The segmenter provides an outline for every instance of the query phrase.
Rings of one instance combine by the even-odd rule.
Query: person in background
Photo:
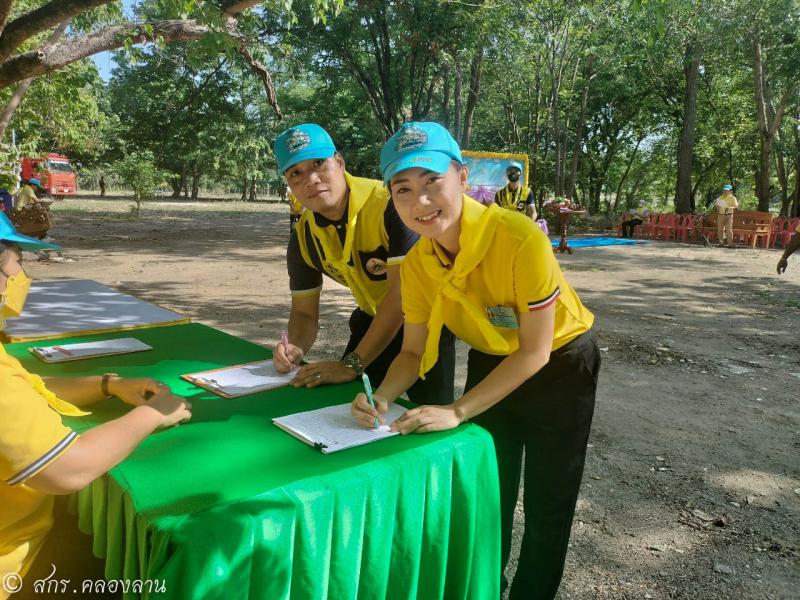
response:
[[[36,178],[33,178],[29,180],[23,180],[19,191],[16,198],[14,207],[18,210],[40,201],[40,197],[44,196],[45,192],[41,186],[40,180]]]
[[[514,161],[506,168],[507,185],[496,192],[494,202],[502,208],[510,210],[515,210],[528,216],[536,222],[537,214],[532,191],[527,187],[523,187],[520,182],[522,171],[522,167],[521,163]]]
[[[629,219],[622,222],[622,237],[627,238],[633,237],[634,228],[642,224],[649,219],[650,212],[646,205],[646,200],[640,200],[637,208],[633,211],[629,213]]]
[[[102,174],[99,181],[100,195],[101,198],[105,197],[106,191],[106,185],[105,180],[103,175]]]
[[[127,457],[142,440],[158,428],[177,424],[191,418],[191,404],[183,398],[172,394],[168,387],[151,379],[128,379],[114,375],[41,378],[27,371],[16,358],[10,357],[0,343],[0,582],[17,581],[28,573],[53,524],[54,495],[69,494],[81,490]],[[58,246],[19,234],[5,215],[0,214],[0,331],[5,318],[21,315],[31,282],[24,270],[22,251],[60,250]],[[62,423],[61,415],[80,416],[88,414],[81,409],[114,395],[133,408],[127,414],[79,434]],[[4,599],[9,589],[0,587],[0,600]]]
[[[788,258],[796,251],[800,248],[800,222],[796,227],[795,232],[786,248],[785,249],[777,265],[777,272],[779,275],[786,271],[788,267]]]
[[[729,184],[725,184],[722,193],[715,201],[715,206],[718,212],[717,223],[717,235],[719,246],[732,247],[733,243],[733,217],[735,210],[739,208],[738,202],[732,191],[732,186]]]

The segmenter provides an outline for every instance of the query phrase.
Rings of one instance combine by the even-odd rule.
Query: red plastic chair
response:
[[[678,215],[674,213],[662,214],[661,218],[655,228],[654,233],[657,239],[668,240],[672,239],[675,235]]]
[[[770,247],[774,248],[778,239],[786,229],[789,219],[785,217],[777,217],[773,222],[772,230],[769,242]]]
[[[795,233],[797,228],[800,223],[800,218],[795,218],[791,219],[788,219],[786,225],[786,229],[775,236],[777,238],[779,238],[780,244],[782,248],[786,248]]]

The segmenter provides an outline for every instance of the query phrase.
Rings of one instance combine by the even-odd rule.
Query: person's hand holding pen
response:
[[[389,401],[377,394],[371,394],[371,388],[364,388],[372,395],[372,403],[368,393],[358,393],[351,405],[351,413],[358,423],[367,428],[374,428],[380,425],[387,424],[383,415],[388,411],[389,405]]]
[[[288,339],[286,332],[283,332],[281,341],[276,346],[273,352],[273,363],[276,369],[280,373],[288,373],[296,369],[303,359],[304,353],[302,349],[291,344]]]

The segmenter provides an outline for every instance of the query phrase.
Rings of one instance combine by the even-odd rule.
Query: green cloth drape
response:
[[[499,596],[499,506],[496,464],[491,436],[477,426],[465,425],[448,432],[394,438],[327,456],[289,436],[271,423],[272,417],[350,401],[360,389],[356,383],[310,390],[283,388],[234,399],[221,398],[179,379],[179,375],[269,357],[269,350],[202,325],[189,324],[74,338],[64,343],[133,336],[154,347],[154,351],[49,365],[36,360],[25,350],[36,343],[9,344],[6,349],[39,375],[87,375],[113,371],[128,377],[156,377],[193,402],[193,418],[189,423],[150,435],[125,461],[75,496],[81,530],[93,534],[94,552],[105,559],[107,580],[128,580],[126,597],[134,597],[132,581],[147,580],[140,597],[189,599],[212,598],[316,599],[455,598],[495,599]],[[95,405],[91,416],[65,419],[68,425],[81,432],[124,413],[128,408],[116,399]],[[156,578],[167,592],[156,595]]]

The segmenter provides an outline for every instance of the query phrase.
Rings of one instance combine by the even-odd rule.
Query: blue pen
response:
[[[375,406],[371,384],[368,376],[365,371],[362,375],[362,380],[368,400],[372,408],[375,409]],[[378,419],[379,418],[375,417],[374,422],[374,428],[378,428],[380,424]]]

